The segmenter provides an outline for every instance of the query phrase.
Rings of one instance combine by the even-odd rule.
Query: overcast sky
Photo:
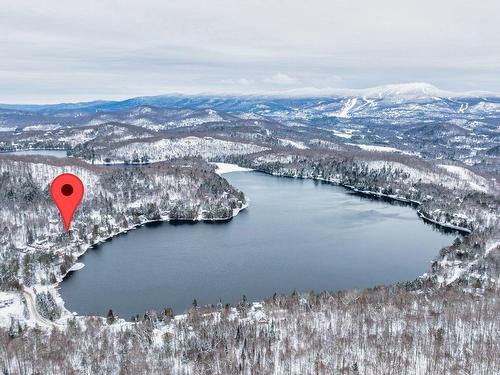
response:
[[[500,93],[500,0],[467,1],[457,0],[380,0],[376,1],[302,0],[198,0],[141,0],[29,1],[2,1],[0,9],[0,103],[41,103],[98,99],[117,99],[135,96],[172,93],[227,92],[268,92],[309,87],[360,88],[392,83],[422,81],[452,91],[486,90]]]

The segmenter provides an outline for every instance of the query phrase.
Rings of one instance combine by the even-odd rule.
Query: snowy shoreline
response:
[[[441,223],[426,217],[418,210],[418,206],[421,205],[421,202],[394,195],[389,195],[381,193],[358,189],[353,186],[322,178],[318,178],[298,176],[290,176],[272,173],[263,170],[241,167],[235,164],[227,163],[220,163],[209,163],[216,167],[215,173],[222,175],[227,173],[255,171],[278,177],[307,179],[324,182],[345,188],[345,189],[368,197],[379,198],[384,198],[400,202],[405,203],[415,208],[418,215],[424,221],[428,221],[439,227],[457,230],[462,232],[471,233],[468,229],[455,226],[445,223]],[[223,218],[203,219],[199,217],[192,219],[170,219],[168,215],[156,220],[146,220],[122,230],[108,237],[99,239],[96,243],[90,245],[86,248],[78,255],[77,260],[86,253],[87,250],[111,239],[119,235],[127,233],[129,231],[151,223],[162,222],[189,221],[194,222],[209,221],[228,221],[235,217],[240,212],[248,207],[248,204],[244,204],[241,208],[233,210],[233,214],[231,217]],[[57,283],[53,285],[57,297],[62,303],[63,312],[60,319],[56,323],[64,322],[68,318],[76,315],[66,308],[57,288],[71,270],[70,268],[61,278]],[[126,320],[120,319],[123,324],[131,323]],[[175,317],[180,318],[185,316],[183,313]],[[257,304],[263,302],[253,302]]]
[[[225,221],[229,221],[238,215],[243,210],[250,206],[246,203],[239,208],[233,209],[232,215],[227,217],[213,218],[204,218],[200,217],[192,218],[180,218],[172,219],[167,215],[163,216],[159,219],[145,220],[130,226],[110,235],[110,236],[100,238],[95,242],[85,247],[83,251],[77,253],[77,260],[86,253],[86,251],[119,235],[129,233],[127,232],[149,224],[168,222],[172,223],[179,222],[202,222]],[[80,262],[75,262],[71,268],[66,273],[62,274],[61,278],[55,285],[57,286],[67,275],[70,272],[76,271],[83,268],[83,266],[76,266],[84,264]]]
[[[71,272],[77,271],[83,269],[85,266],[85,264],[80,262],[76,262],[68,271],[68,273]]]
[[[63,274],[58,275],[56,283],[51,285],[50,288],[53,289],[56,299],[60,302],[63,311],[61,317],[58,321],[63,321],[67,318],[75,315],[65,307],[65,302],[62,298],[59,292],[59,286],[70,272],[75,272],[83,268],[84,264],[78,260],[83,256],[84,256],[87,251],[102,243],[108,241],[117,236],[128,233],[128,231],[133,230],[148,224],[163,222],[203,222],[228,221],[237,216],[240,212],[249,207],[248,203],[244,203],[240,208],[233,209],[232,215],[227,217],[213,218],[204,218],[200,215],[195,218],[180,218],[172,219],[167,215],[162,216],[158,219],[150,220],[144,220],[139,223],[131,225],[127,228],[123,228],[119,231],[107,237],[100,238],[95,242],[84,247],[83,247],[82,251],[76,254],[76,262]],[[220,175],[233,172],[252,171],[253,169],[241,167],[235,164],[225,163],[210,163],[216,166],[216,173]]]
[[[447,223],[442,223],[428,217],[424,215],[421,211],[417,209],[417,212],[420,218],[421,217],[424,221],[428,221],[432,223],[441,227],[442,227],[459,231],[464,232],[468,234],[472,233],[472,231],[466,228]]]
[[[82,247],[81,251],[76,254],[76,262],[65,273],[57,276],[56,283],[43,287],[51,290],[62,309],[61,317],[53,323],[62,324],[69,318],[76,315],[65,307],[65,302],[62,298],[59,292],[59,286],[70,272],[74,272],[84,267],[79,260],[88,250],[117,236],[151,223],[160,222],[189,222],[197,222],[204,221],[208,222],[215,221],[228,221],[237,216],[239,212],[248,207],[247,202],[239,208],[234,209],[231,216],[220,218],[204,218],[200,215],[195,218],[182,218],[172,219],[167,215],[162,215],[159,219],[149,220],[145,219],[136,224],[131,225],[126,228],[122,228],[117,232],[106,237],[100,238],[95,242]],[[271,173],[264,170],[241,167],[235,164],[218,163],[209,163],[216,167],[215,173],[222,175],[226,173],[256,171],[279,177],[295,178],[315,180],[324,182],[339,186],[357,193],[371,197],[380,198],[385,198],[406,203],[415,207],[418,214],[424,221],[426,220],[440,227],[471,233],[469,229],[454,226],[451,224],[441,223],[424,216],[418,209],[421,202],[394,195],[389,195],[381,193],[358,189],[353,186],[342,184],[340,182],[318,177],[290,176],[277,173]]]
[[[128,231],[133,230],[148,224],[167,222],[203,222],[228,221],[237,216],[240,212],[248,207],[248,203],[244,203],[240,208],[233,209],[232,215],[228,217],[214,218],[203,218],[199,216],[195,218],[182,218],[172,219],[167,215],[163,216],[159,219],[141,221],[140,223],[134,224],[126,228],[123,228],[119,231],[107,237],[100,238],[95,242],[84,247],[81,252],[76,253],[76,262],[63,274],[58,275],[54,284],[48,286],[53,292],[54,296],[60,303],[62,310],[61,316],[55,323],[60,323],[71,317],[75,316],[74,313],[69,310],[65,307],[65,302],[62,298],[59,292],[59,286],[70,272],[75,272],[83,268],[83,266],[76,266],[84,264],[78,260],[83,256],[84,256],[87,251],[102,243],[108,241],[117,236],[128,233]]]
[[[208,218],[201,211],[195,218],[170,218],[168,213],[160,214],[159,218],[150,220],[143,216],[139,218],[139,222],[133,224],[129,223],[127,227],[117,227],[117,231],[107,236],[98,237],[93,243],[88,244],[74,239],[71,244],[59,250],[64,251],[76,246],[79,246],[79,251],[74,252],[75,262],[63,273],[56,273],[54,283],[45,285],[39,284],[34,285],[30,288],[23,288],[24,294],[36,291],[50,292],[53,296],[57,304],[61,309],[61,314],[60,318],[53,322],[49,323],[40,319],[30,319],[26,321],[29,324],[37,324],[47,327],[62,327],[68,319],[78,314],[73,313],[65,307],[65,302],[60,293],[60,285],[69,273],[75,272],[85,267],[81,259],[87,251],[115,237],[130,231],[149,224],[161,222],[220,222],[229,221],[249,206],[247,202],[240,202],[240,207],[234,208],[227,216]],[[14,301],[13,305],[9,308],[2,308],[0,311],[0,326],[7,326],[10,321],[10,317],[22,315],[22,294],[11,292],[2,297],[2,301],[8,297]],[[240,171],[249,171],[252,169],[242,168],[234,164],[222,163],[217,163],[216,168],[219,176],[224,173]],[[36,306],[27,306],[32,309],[36,309]]]
[[[241,167],[235,164],[225,163],[215,162],[210,164],[216,166],[216,171],[214,172],[220,175],[233,172],[245,172],[254,171],[254,169],[249,168]]]
[[[451,229],[468,234],[473,233],[470,229],[454,225],[450,223],[443,223],[432,219],[422,214],[418,208],[422,203],[419,201],[409,199],[395,195],[390,195],[378,192],[375,192],[367,190],[361,190],[353,186],[341,183],[337,181],[329,180],[324,178],[318,177],[291,176],[283,174],[269,172],[264,170],[256,169],[253,170],[277,177],[283,177],[295,179],[309,179],[309,180],[325,182],[331,184],[342,187],[353,192],[370,197],[379,198],[384,198],[395,201],[405,203],[415,208],[417,213],[422,220],[430,222],[438,227],[446,229]]]

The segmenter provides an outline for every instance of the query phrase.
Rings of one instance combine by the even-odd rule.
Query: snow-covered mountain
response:
[[[237,109],[256,102],[268,102],[275,103],[298,100],[306,100],[310,98],[339,98],[346,97],[389,98],[404,100],[431,98],[500,98],[499,94],[483,91],[458,92],[440,89],[430,83],[420,82],[409,82],[411,83],[390,84],[366,88],[351,89],[347,88],[305,88],[271,92],[257,92],[244,94],[238,93],[187,95],[178,94],[136,97],[120,101],[98,101],[75,103],[47,104],[47,105],[0,104],[0,109],[12,111],[22,111],[44,113],[79,112],[84,113],[118,111],[143,106],[149,106],[169,108],[217,108],[221,110]]]
[[[318,139],[332,144],[349,143],[363,147],[395,149],[429,158],[443,158],[461,161],[471,166],[478,165],[484,171],[497,173],[498,169],[494,153],[499,144],[500,96],[448,92],[426,83],[405,83],[362,89],[327,89],[300,93],[296,91],[272,95],[229,95],[207,96],[165,95],[133,98],[121,101],[109,101],[41,106],[0,106],[0,151],[24,148],[84,148],[89,157],[92,148],[105,148],[109,145],[132,140],[136,138],[207,136],[236,138],[240,141],[271,145],[308,144],[311,140]],[[103,132],[110,134],[103,138]]]

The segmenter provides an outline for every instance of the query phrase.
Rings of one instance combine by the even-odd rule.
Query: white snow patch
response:
[[[85,263],[78,262],[74,264],[73,264],[71,268],[67,271],[69,272],[76,271],[83,269],[85,265],[83,264]]]
[[[357,102],[357,98],[351,98],[347,100],[342,109],[338,114],[337,117],[345,118],[349,117],[348,115],[350,110],[355,106]]]
[[[337,131],[333,131],[334,135],[338,137],[348,139],[352,138],[352,133],[342,132]]]
[[[24,308],[19,293],[9,292],[0,292],[0,327],[6,328],[10,327],[11,321],[11,317],[13,317],[17,320],[23,316],[23,312]]]
[[[494,242],[488,243],[486,248],[485,251],[485,257],[494,249],[500,246],[500,241],[496,241]]]
[[[220,175],[227,173],[236,172],[245,172],[252,171],[253,169],[241,167],[235,164],[225,163],[211,163],[216,166],[216,173]]]
[[[466,101],[465,103],[461,103],[461,105],[458,111],[458,113],[465,113],[465,112],[468,108],[468,104]]]
[[[477,175],[471,171],[465,168],[459,166],[439,164],[438,166],[455,175],[461,179],[461,180],[466,182],[471,188],[479,191],[488,192],[488,181],[483,177]]]
[[[308,145],[307,147],[303,142],[294,141],[286,139],[278,139],[282,145],[289,146],[291,146],[298,149],[308,149]]]
[[[346,143],[347,145],[356,146],[362,149],[367,151],[380,152],[392,152],[410,155],[420,155],[417,153],[413,153],[408,151],[404,151],[399,149],[387,146],[368,145],[364,144]]]
[[[23,131],[39,131],[43,130],[47,131],[56,130],[60,128],[61,126],[58,124],[37,124],[35,125],[31,125],[23,128]]]

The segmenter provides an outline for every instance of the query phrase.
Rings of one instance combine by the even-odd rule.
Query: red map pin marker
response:
[[[84,186],[81,180],[76,175],[68,173],[64,173],[56,177],[52,182],[50,190],[53,199],[63,219],[66,231],[69,231],[71,221],[75,212],[83,197],[84,191]]]

